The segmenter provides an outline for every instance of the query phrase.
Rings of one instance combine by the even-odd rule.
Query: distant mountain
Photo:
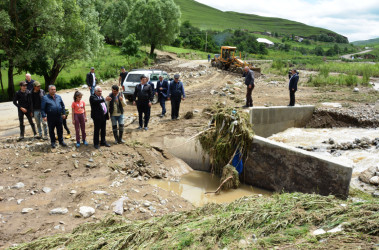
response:
[[[331,36],[337,35],[337,33],[326,29],[310,26],[302,23],[279,18],[258,16],[259,15],[246,14],[234,12],[224,12],[219,10],[192,0],[174,0],[177,5],[179,5],[182,13],[182,21],[188,20],[193,25],[202,29],[222,30],[229,29],[243,29],[255,32],[268,32],[282,34],[292,35],[292,34],[303,37],[308,37],[323,34],[327,34]]]
[[[356,46],[366,45],[370,45],[379,44],[379,38],[375,38],[375,39],[364,40],[352,42],[351,44],[358,45]]]

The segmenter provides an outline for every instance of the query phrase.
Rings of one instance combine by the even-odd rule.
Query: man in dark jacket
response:
[[[158,96],[158,100],[162,109],[162,112],[160,116],[161,117],[165,116],[166,112],[165,104],[167,97],[168,85],[169,85],[167,80],[164,79],[162,75],[159,76],[159,82],[158,80],[157,85],[156,89],[157,89],[156,95]]]
[[[140,80],[141,78],[141,83],[139,84],[135,87],[135,91],[133,97],[133,105],[137,105],[137,109],[139,114],[139,126],[137,129],[141,130],[143,125],[144,125],[144,129],[148,131],[148,124],[150,117],[151,107],[154,96],[153,93],[153,87],[149,84],[147,84],[147,78],[145,75],[141,75]]]
[[[168,95],[168,100],[171,100],[171,118],[172,120],[179,119],[179,112],[181,100],[185,100],[185,94],[183,84],[179,79],[180,75],[179,74],[175,74],[174,76],[174,80],[170,83],[168,90],[167,97]]]
[[[27,84],[27,89],[30,93],[32,91],[34,86],[33,83],[36,82],[32,79],[31,78],[31,74],[29,73],[28,72],[25,76],[25,81]]]
[[[19,141],[23,139],[24,139],[25,126],[24,125],[24,115],[26,116],[32,128],[35,137],[37,135],[36,132],[35,126],[32,119],[33,114],[33,110],[31,97],[30,93],[27,89],[27,84],[25,81],[21,81],[23,82],[20,82],[20,90],[16,92],[15,97],[14,95],[13,103],[18,109],[18,113],[20,128],[20,136],[18,139]]]
[[[299,78],[297,71],[294,69],[291,70],[292,75],[289,82],[290,101],[290,102],[288,106],[294,106],[295,104],[295,93],[297,90],[297,85]]]
[[[32,84],[34,85],[33,91],[29,94],[31,94],[31,96],[33,107],[33,114],[35,121],[36,122],[39,135],[39,138],[42,138],[42,132],[41,123],[42,123],[44,135],[43,139],[47,141],[47,125],[45,121],[43,121],[41,114],[41,107],[42,99],[45,95],[45,91],[41,88],[40,82],[36,81]]]
[[[123,115],[126,104],[124,100],[122,92],[120,94],[119,87],[120,86],[114,85],[112,87],[112,93],[109,94],[109,97],[111,97],[111,101],[107,102],[109,110],[112,126],[113,133],[115,140],[115,144],[122,143],[126,142],[121,138],[123,137],[124,125],[124,117]]]
[[[254,81],[254,73],[247,65],[244,69],[244,73],[243,75],[245,78],[245,85],[247,86],[246,103],[246,105],[242,108],[253,107],[253,105],[252,92],[255,86]]]
[[[102,90],[100,86],[96,86],[94,89],[94,94],[90,96],[91,116],[93,120],[94,124],[94,132],[93,136],[94,146],[97,149],[99,149],[99,133],[101,133],[101,137],[100,146],[103,146],[110,147],[110,146],[106,141],[105,137],[106,133],[106,121],[109,120],[109,111],[106,105],[105,101],[111,101],[112,98],[108,96],[104,99],[102,95]]]
[[[50,85],[48,88],[49,93],[42,98],[41,107],[41,113],[44,121],[47,121],[49,130],[49,134],[51,142],[51,147],[54,148],[56,147],[55,128],[57,129],[58,139],[60,145],[66,148],[67,144],[63,140],[63,120],[66,114],[65,111],[65,106],[61,97],[56,94],[56,88],[54,85]]]
[[[90,90],[91,97],[94,93],[95,88],[97,81],[95,80],[97,80],[95,75],[95,71],[94,66],[93,68],[92,66],[90,71],[86,76],[86,82]]]

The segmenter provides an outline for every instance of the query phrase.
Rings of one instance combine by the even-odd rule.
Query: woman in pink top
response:
[[[83,144],[87,146],[88,144],[86,140],[85,126],[85,122],[87,122],[85,107],[85,102],[81,100],[83,96],[81,92],[77,91],[76,91],[74,95],[74,101],[72,104],[72,119],[74,126],[75,124],[76,138],[76,147],[80,147],[80,133],[79,129],[81,129],[82,135]]]

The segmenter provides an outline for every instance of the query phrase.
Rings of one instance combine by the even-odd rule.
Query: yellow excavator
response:
[[[211,61],[211,65],[220,69],[227,70],[238,73],[243,73],[243,68],[247,66],[252,70],[259,73],[260,73],[262,69],[253,67],[252,65],[241,59],[241,51],[239,56],[235,55],[237,49],[236,47],[228,46],[222,46],[221,48],[221,52],[220,54],[216,54],[212,60]]]

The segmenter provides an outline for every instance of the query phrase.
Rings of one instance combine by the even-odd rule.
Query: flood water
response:
[[[200,171],[191,171],[191,172],[182,176],[180,182],[173,182],[161,180],[153,179],[149,180],[149,183],[153,185],[161,188],[165,190],[174,192],[190,202],[195,206],[202,206],[208,203],[229,203],[240,198],[245,196],[249,196],[255,194],[270,195],[271,193],[269,191],[246,185],[240,183],[240,187],[237,189],[233,189],[225,191],[221,189],[221,193],[217,195],[213,193],[205,194],[205,192],[214,192],[219,187],[220,183],[220,178],[209,173]]]
[[[269,139],[287,144],[288,145],[296,147],[300,146],[303,147],[318,147],[313,153],[329,157],[336,160],[342,164],[352,166],[353,168],[353,176],[372,166],[376,166],[379,162],[379,150],[373,146],[368,149],[341,150],[337,150],[337,153],[332,153],[328,152],[327,147],[332,146],[322,141],[328,141],[329,138],[333,138],[336,143],[349,142],[353,142],[355,138],[362,139],[364,136],[372,140],[379,137],[379,129],[349,128],[318,129],[317,129],[291,128],[283,132],[271,136]]]

